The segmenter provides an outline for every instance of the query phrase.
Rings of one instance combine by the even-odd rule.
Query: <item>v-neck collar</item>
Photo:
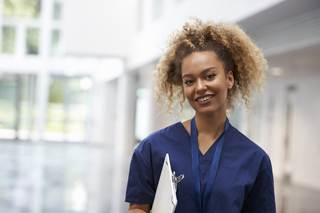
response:
[[[182,123],[183,122],[178,122],[179,129],[178,134],[183,144],[187,149],[190,153],[191,155],[191,136]],[[199,157],[201,157],[202,158],[208,155],[213,157],[213,155],[209,154],[215,151],[215,147],[217,146],[216,142],[219,140],[223,133],[217,138],[217,139],[210,147],[205,154],[202,154],[202,153],[198,147]]]
[[[210,147],[205,154],[202,154],[202,153],[198,147],[199,165],[200,166],[199,168],[201,172],[202,175],[206,175],[205,174],[208,170],[212,162],[217,145],[217,143],[215,143],[219,140],[223,133],[218,137],[218,138]],[[190,154],[191,156],[191,136],[188,132],[184,126],[181,122],[178,122],[178,127],[179,127],[178,131],[178,135],[180,138],[181,142],[186,149]]]

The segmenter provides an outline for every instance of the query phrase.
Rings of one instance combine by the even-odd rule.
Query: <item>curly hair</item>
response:
[[[241,97],[243,99],[248,110],[251,108],[251,98],[254,91],[258,95],[262,93],[265,79],[264,73],[268,68],[266,60],[264,59],[262,51],[254,44],[248,36],[239,26],[234,23],[226,22],[220,22],[216,23],[211,20],[203,23],[200,19],[194,18],[194,22],[190,23],[186,23],[180,31],[176,30],[169,36],[165,53],[160,59],[153,74],[155,78],[155,92],[158,103],[161,109],[165,109],[170,115],[174,107],[178,104],[180,112],[186,99],[183,92],[183,87],[181,73],[181,66],[183,59],[194,52],[198,52],[211,51],[215,52],[218,58],[223,64],[225,72],[232,71],[234,78],[234,86],[228,92],[226,103],[227,110],[234,111],[234,100],[237,100],[240,106],[242,103]]]

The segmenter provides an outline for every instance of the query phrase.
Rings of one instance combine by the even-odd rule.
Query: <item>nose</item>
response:
[[[207,90],[207,87],[204,81],[200,80],[198,80],[196,84],[196,92],[198,93],[202,93]]]

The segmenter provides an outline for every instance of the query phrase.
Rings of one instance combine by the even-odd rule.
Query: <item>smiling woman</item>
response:
[[[155,90],[158,102],[162,109],[166,111],[170,114],[174,106],[179,103],[181,108],[185,98],[182,90],[181,67],[184,58],[195,52],[199,52],[210,51],[216,53],[217,59],[223,64],[225,72],[232,71],[235,79],[234,86],[228,93],[227,104],[227,109],[233,110],[234,106],[234,99],[241,105],[242,101],[240,98],[244,99],[247,109],[250,109],[251,103],[251,96],[252,92],[261,93],[265,79],[264,72],[268,70],[267,62],[264,58],[262,53],[259,48],[255,46],[245,32],[238,26],[234,23],[224,22],[220,22],[216,23],[212,21],[204,22],[198,19],[193,23],[186,23],[181,31],[176,31],[169,36],[167,49],[165,53],[161,58],[154,73],[155,79],[157,78]],[[164,105],[161,104],[165,101]]]
[[[224,114],[226,110],[226,101],[228,90],[232,88],[234,82],[233,75],[232,71],[225,73],[223,63],[219,61],[215,53],[211,51],[207,51],[205,52],[195,52],[186,57],[182,62],[181,70],[183,85],[184,96],[185,96],[189,103],[196,112],[207,113],[212,113],[216,111],[220,113]]]
[[[126,202],[130,203],[129,212],[150,212],[157,187],[165,155],[169,152],[172,170],[179,174],[184,174],[184,178],[178,185],[177,194],[178,204],[174,212],[275,212],[275,206],[272,167],[269,156],[259,147],[230,124],[226,114],[227,109],[233,110],[235,99],[240,103],[244,100],[246,107],[250,110],[251,96],[252,92],[261,92],[264,80],[264,73],[267,69],[267,65],[262,53],[251,41],[247,35],[234,23],[216,23],[209,21],[205,23],[197,18],[193,24],[186,23],[181,31],[177,31],[169,37],[168,48],[160,60],[154,73],[156,84],[155,90],[159,105],[170,114],[175,104],[183,104],[186,99],[195,112],[195,116],[190,120],[179,122],[152,134],[142,141],[134,152],[131,162],[126,197]]]

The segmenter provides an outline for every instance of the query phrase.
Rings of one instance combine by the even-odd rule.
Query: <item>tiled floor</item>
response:
[[[284,183],[276,180],[275,185],[275,190],[277,210],[277,213],[320,213],[320,191],[310,188],[299,186],[295,186],[288,183]]]
[[[85,213],[89,212],[96,213],[104,213],[110,211],[112,193],[110,193],[112,188],[111,182],[112,166],[108,166],[108,162],[112,162],[113,152],[103,147],[95,147],[87,144],[57,143],[38,143],[11,141],[0,141],[0,213]]]

